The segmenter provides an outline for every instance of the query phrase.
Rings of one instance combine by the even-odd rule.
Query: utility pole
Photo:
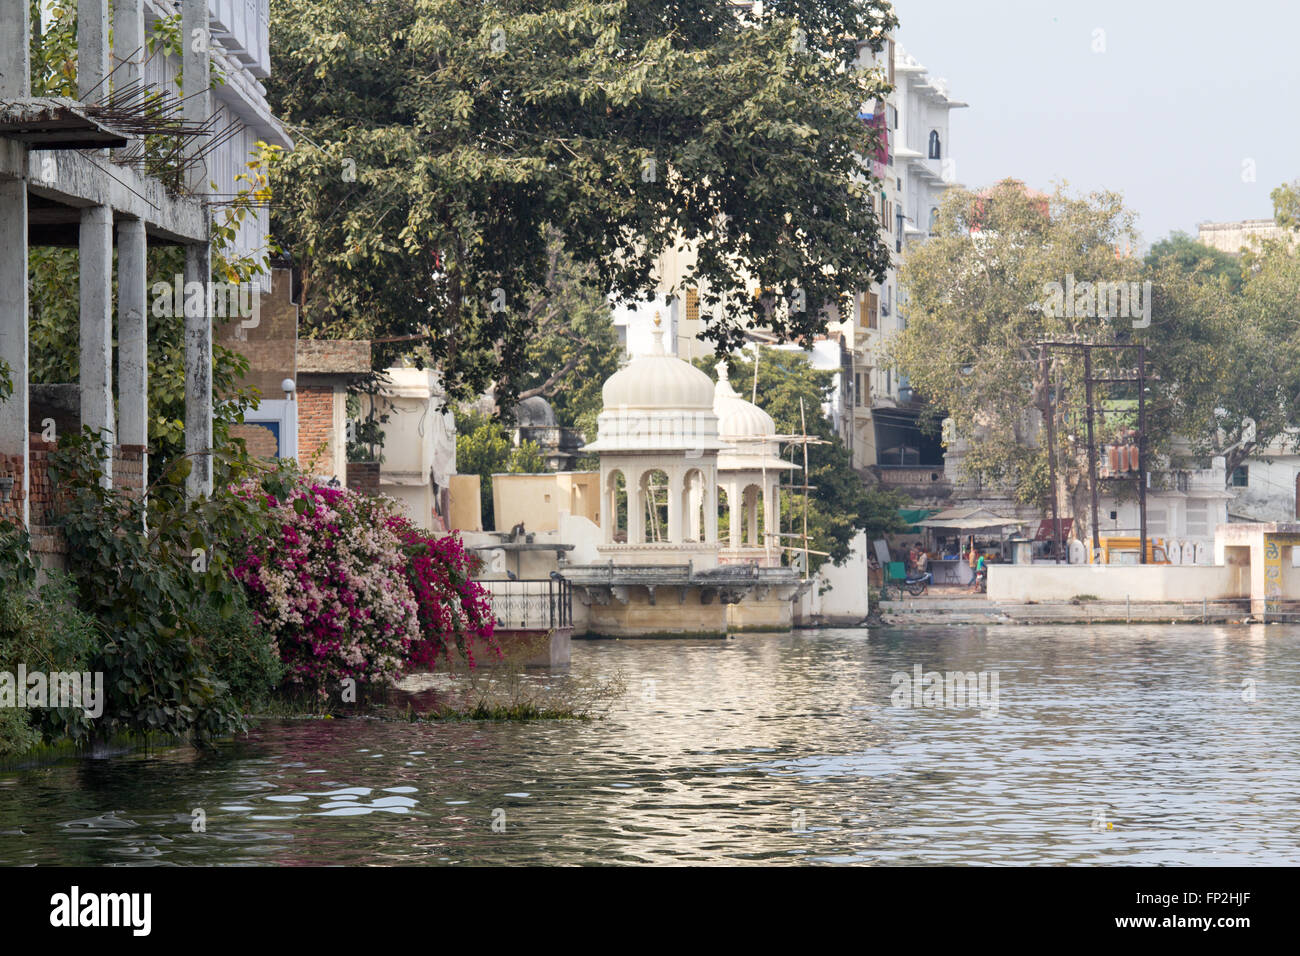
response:
[[[1091,532],[1093,547],[1093,555],[1100,554],[1098,483],[1094,429],[1092,346],[1084,346],[1086,403],[1087,407],[1087,447],[1091,502]]]
[[[1043,410],[1047,433],[1049,476],[1051,495],[1051,509],[1053,526],[1054,556],[1056,563],[1060,563],[1063,544],[1058,509],[1058,501],[1055,460],[1056,456],[1054,417],[1054,405],[1052,401],[1047,344],[1042,344],[1040,348],[1039,358],[1040,376],[1043,387]]]

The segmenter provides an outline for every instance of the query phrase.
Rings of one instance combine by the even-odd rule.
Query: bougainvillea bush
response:
[[[327,697],[338,692],[344,679],[353,678],[358,686],[387,684],[396,679],[421,637],[417,603],[407,578],[407,552],[394,524],[395,502],[323,485],[302,477],[282,488],[279,496],[254,483],[241,488],[242,495],[265,495],[278,529],[267,538],[250,542],[243,560],[234,568],[235,577],[246,585],[257,622],[274,636],[286,668],[285,682]]]
[[[456,651],[474,667],[474,645],[484,646],[499,659],[502,651],[494,639],[494,618],[487,590],[470,578],[480,565],[479,559],[464,547],[459,535],[453,534],[437,538],[427,535],[404,518],[393,517],[388,525],[401,539],[408,559],[407,568],[408,581],[417,602],[421,636],[411,647],[407,662],[411,669],[433,670],[441,660],[454,661]]]

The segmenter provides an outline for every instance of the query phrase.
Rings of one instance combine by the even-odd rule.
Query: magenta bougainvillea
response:
[[[493,616],[487,591],[471,579],[478,562],[456,535],[433,538],[409,524],[392,499],[326,486],[301,476],[275,495],[254,481],[237,490],[242,496],[264,495],[278,530],[267,538],[249,542],[233,573],[245,586],[258,621],[274,638],[287,668],[287,682],[329,697],[350,677],[360,686],[392,683],[402,671],[430,669],[459,653],[472,664],[475,643],[499,655],[493,636]]]
[[[474,645],[478,644],[500,659],[501,651],[494,637],[494,620],[488,592],[470,577],[479,568],[479,559],[465,548],[458,535],[452,534],[436,538],[427,535],[402,518],[391,518],[389,525],[402,540],[408,559],[407,569],[408,579],[417,603],[421,637],[411,648],[407,661],[413,669],[434,669],[441,659],[454,660],[456,651],[474,667]]]

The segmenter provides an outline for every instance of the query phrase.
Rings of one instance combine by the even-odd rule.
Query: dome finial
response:
[[[725,359],[718,362],[715,368],[720,382],[729,382],[729,372],[728,365]]]

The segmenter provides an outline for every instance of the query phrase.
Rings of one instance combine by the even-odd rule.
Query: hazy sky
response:
[[[1067,181],[1072,190],[1116,189],[1139,216],[1139,228],[1147,245],[1178,228],[1195,235],[1197,222],[1272,217],[1269,192],[1278,184],[1300,178],[1300,2],[1296,0],[1235,0],[1231,3],[1202,0],[895,0],[901,44],[935,76],[948,79],[951,95],[971,106],[954,112],[950,137],[958,182],[980,187],[1009,176],[1049,192],[1053,182]]]

